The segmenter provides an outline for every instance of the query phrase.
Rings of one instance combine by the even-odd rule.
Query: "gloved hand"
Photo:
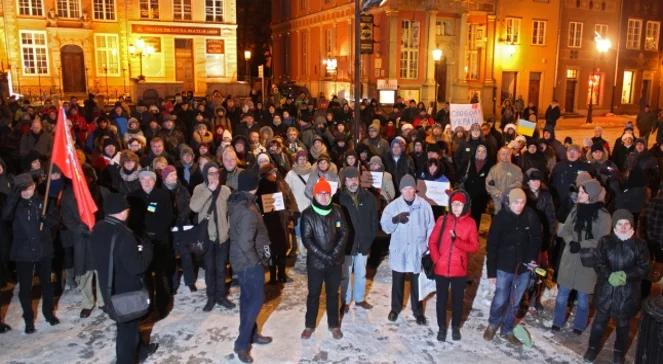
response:
[[[626,284],[626,273],[623,271],[618,271],[616,272],[612,272],[609,277],[608,280],[609,284],[614,287],[618,287],[623,286]]]
[[[569,248],[571,253],[575,254],[581,251],[581,246],[579,242],[575,241],[571,241],[570,243],[569,241]]]
[[[409,220],[409,212],[402,212],[392,218],[392,223],[396,224],[400,223],[404,224],[408,222]]]

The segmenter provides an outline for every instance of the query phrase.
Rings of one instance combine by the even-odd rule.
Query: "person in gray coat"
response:
[[[435,221],[431,206],[428,202],[416,195],[416,186],[414,178],[407,173],[401,179],[399,184],[401,195],[386,206],[381,216],[380,223],[384,232],[391,235],[389,253],[389,263],[392,270],[392,287],[391,310],[388,316],[389,321],[395,321],[400,313],[403,304],[404,284],[406,276],[410,276],[411,284],[410,294],[412,310],[418,325],[426,325],[426,321],[418,295],[418,278],[421,271],[421,258],[427,249],[429,238],[435,225]]]
[[[270,243],[269,236],[261,215],[257,208],[255,194],[258,188],[258,175],[251,169],[240,171],[238,176],[237,190],[232,193],[228,199],[229,213],[229,258],[234,271],[237,275],[240,287],[240,317],[239,334],[234,345],[234,350],[241,362],[249,363],[253,361],[249,353],[251,343],[264,345],[272,342],[272,338],[259,334],[256,323],[257,317],[265,300],[264,287],[264,267],[271,255],[269,248]]]

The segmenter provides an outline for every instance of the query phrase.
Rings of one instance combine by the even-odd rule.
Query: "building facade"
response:
[[[0,60],[3,70],[9,74],[13,91],[27,96],[70,95],[84,95],[89,92],[103,94],[112,99],[124,94],[139,98],[146,89],[156,89],[162,96],[183,91],[192,91],[199,96],[215,85],[233,82],[237,79],[236,10],[234,0],[0,0]]]

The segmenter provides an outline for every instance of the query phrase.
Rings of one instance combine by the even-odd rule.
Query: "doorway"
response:
[[[194,91],[194,70],[193,47],[193,39],[175,39],[175,48],[176,70],[176,80],[183,83],[181,92]]]
[[[86,93],[86,77],[85,66],[83,49],[79,46],[75,45],[66,45],[60,50],[61,56],[62,84],[62,91],[65,93]]]
[[[642,82],[641,90],[641,94],[642,106],[651,104],[650,103],[650,93],[651,89],[652,81],[651,79],[643,79]]]
[[[539,105],[539,99],[541,79],[541,72],[530,72],[528,92],[528,96],[527,103],[533,103],[538,109]]]
[[[517,83],[517,72],[502,72],[502,77],[501,100],[503,103],[505,99],[509,99],[513,102],[515,100]]]
[[[447,99],[446,93],[447,73],[447,68],[446,59],[442,59],[441,61],[436,63],[435,66],[436,67],[435,76],[438,89],[437,92],[437,102],[445,102]]]
[[[565,111],[571,113],[569,112],[574,112],[575,104],[575,95],[576,91],[577,81],[576,79],[567,79],[566,85],[565,106]]]

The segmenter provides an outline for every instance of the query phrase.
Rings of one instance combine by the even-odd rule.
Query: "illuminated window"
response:
[[[569,22],[568,41],[567,46],[570,48],[580,48],[582,43],[583,22]]]
[[[545,45],[546,24],[547,22],[543,20],[533,20],[532,25],[532,45]]]
[[[623,104],[633,104],[633,97],[634,75],[634,71],[624,71],[622,87],[622,91],[621,102]]]
[[[19,15],[38,16],[43,16],[43,4],[42,0],[18,0]]]
[[[80,18],[80,5],[79,0],[57,0],[57,11],[58,17],[75,19]]]
[[[576,79],[577,77],[577,69],[567,69],[566,74],[566,78],[569,79]]]
[[[101,76],[120,76],[119,56],[118,49],[119,47],[118,34],[95,34],[95,38],[96,70],[97,74]]]
[[[642,29],[642,20],[638,19],[628,19],[627,31],[626,48],[629,49],[639,49],[640,45]]]
[[[115,4],[114,0],[93,0],[93,15],[95,20],[115,20]]]
[[[420,32],[420,21],[402,20],[402,32],[400,58],[400,77],[404,79],[418,79],[418,67],[419,63],[418,61]]]
[[[159,7],[158,0],[140,0],[140,19],[159,19]]]
[[[24,75],[48,75],[48,51],[46,37],[46,32],[40,31],[20,31],[21,51]]]
[[[608,25],[606,24],[595,24],[595,34],[597,34],[602,38],[606,38],[607,36],[608,29]]]
[[[645,42],[644,49],[654,51],[658,49],[659,36],[660,30],[660,22],[654,21],[649,21],[646,23],[645,38]]]
[[[480,52],[483,40],[485,27],[481,24],[471,23],[468,28],[468,39],[465,54],[465,79],[470,80],[478,80],[480,75],[479,58],[480,60]]]
[[[206,8],[206,20],[216,22],[223,22],[223,0],[205,0]]]
[[[507,43],[516,44],[520,42],[520,34],[521,18],[506,18],[505,23],[506,33],[506,37],[505,39]]]
[[[191,4],[191,0],[173,0],[173,18],[176,20],[192,20]]]
[[[593,74],[589,75],[588,84],[589,85],[588,90],[588,100],[591,100],[592,105],[598,105],[598,100],[600,99],[601,83],[601,76],[598,72]]]

